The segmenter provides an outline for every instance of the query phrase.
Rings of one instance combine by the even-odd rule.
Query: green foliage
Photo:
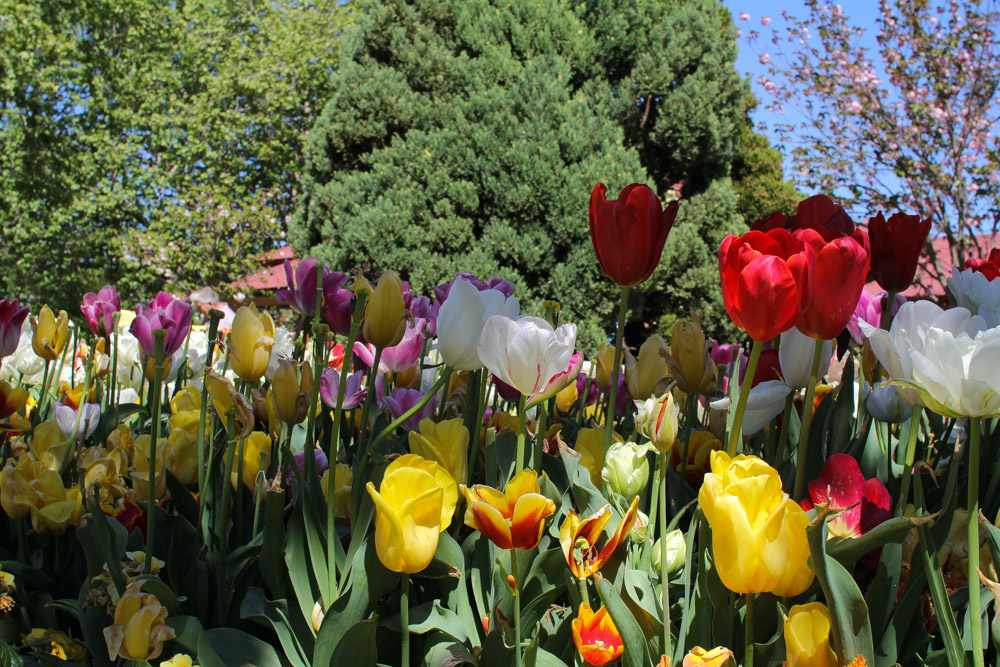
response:
[[[737,133],[745,86],[731,67],[736,48],[728,16],[714,0],[692,0],[668,7],[660,1],[580,4],[551,0],[529,3],[482,0],[395,2],[365,4],[345,41],[341,67],[334,73],[333,94],[309,139],[303,197],[289,228],[289,240],[300,253],[314,255],[342,271],[369,261],[376,270],[393,268],[422,293],[460,271],[503,276],[515,284],[525,312],[540,312],[540,301],[554,297],[563,304],[562,319],[580,325],[580,344],[591,348],[605,340],[618,302],[619,289],[602,274],[590,244],[586,213],[593,184],[604,181],[612,198],[630,182],[655,183],[662,197],[674,185],[695,203],[702,191],[734,202],[726,176]],[[710,219],[683,214],[673,234],[686,237],[683,243],[668,241],[685,260],[681,266],[665,258],[653,279],[633,291],[632,322],[650,322],[665,312],[694,303],[703,311],[702,298],[718,290],[714,254],[718,242],[737,217],[713,210]],[[724,321],[708,316],[710,329]],[[690,241],[698,252],[679,248]],[[695,266],[709,267],[697,277]]]
[[[255,257],[274,246],[284,220],[293,208],[299,187],[303,139],[322,100],[329,96],[328,73],[336,65],[340,28],[349,14],[333,0],[300,5],[202,0],[180,4],[148,1],[67,3],[2,1],[0,9],[0,195],[0,257],[6,269],[0,276],[0,294],[49,303],[75,313],[82,292],[108,282],[117,284],[127,303],[164,287],[180,292],[209,284],[225,294],[227,283],[253,267]]]
[[[790,181],[784,180],[781,154],[771,146],[766,136],[755,132],[749,113],[759,102],[751,95],[748,99],[744,122],[740,125],[739,144],[732,163],[732,178],[738,198],[737,211],[748,225],[765,218],[775,211],[788,215],[794,214],[798,201],[804,198]]]

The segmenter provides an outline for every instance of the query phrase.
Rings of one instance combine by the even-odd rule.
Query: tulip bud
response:
[[[659,574],[663,555],[665,553],[668,574],[672,574],[680,570],[685,565],[686,551],[686,544],[683,532],[679,530],[674,530],[666,535],[664,548],[664,538],[658,539],[653,546],[652,559],[654,570]]]
[[[68,317],[66,311],[59,310],[58,320],[47,305],[43,305],[37,318],[32,317],[31,322],[33,327],[32,348],[38,356],[48,361],[53,361],[60,357],[68,339]]]
[[[822,603],[815,602],[791,607],[784,621],[784,637],[787,665],[791,667],[833,667],[838,664],[837,658],[830,646],[830,634],[831,622],[828,609]]]
[[[272,379],[273,404],[278,418],[286,424],[298,424],[307,416],[310,402],[311,374],[308,363],[303,364],[301,368],[301,377],[295,366],[287,360],[282,359]]]
[[[679,388],[686,393],[707,394],[714,390],[715,384],[716,367],[709,354],[707,341],[697,316],[692,315],[690,320],[679,320],[674,324],[670,350],[662,353],[670,369],[671,377],[676,381]]]
[[[866,407],[869,413],[876,420],[888,423],[901,423],[910,419],[912,412],[912,406],[901,397],[893,385],[878,385],[870,389],[866,383],[865,387],[868,391],[866,399]]]
[[[406,326],[406,312],[401,281],[393,271],[386,271],[380,277],[373,293],[366,306],[363,332],[366,340],[377,347],[392,347],[402,340]]]
[[[257,382],[264,375],[269,363],[275,335],[274,322],[268,313],[259,314],[252,304],[251,307],[240,307],[233,321],[230,342],[231,353],[230,360],[233,371],[242,379],[249,382]]]
[[[623,497],[626,503],[631,503],[633,499],[639,496],[649,481],[649,463],[646,455],[650,448],[646,446],[641,446],[633,442],[614,443],[608,451],[601,475],[604,482],[611,491]]]
[[[115,608],[114,624],[104,629],[104,635],[107,645],[109,658],[113,660],[119,657],[127,660],[142,661],[158,657],[162,651],[163,643],[175,637],[175,631],[166,625],[167,610],[154,595],[140,592],[145,580],[129,584]]]
[[[666,343],[660,335],[653,335],[646,339],[639,349],[638,358],[634,357],[626,348],[624,352],[625,380],[629,395],[634,400],[644,400],[649,397],[663,393],[666,389],[669,371],[668,364],[662,357],[666,350]]]
[[[663,454],[669,451],[674,444],[678,429],[678,416],[676,407],[671,393],[667,392],[660,397],[647,399],[641,404],[637,402],[638,412],[635,417],[635,423],[639,433],[648,438],[657,451]]]

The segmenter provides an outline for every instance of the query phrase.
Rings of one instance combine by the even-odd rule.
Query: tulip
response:
[[[686,558],[686,545],[683,532],[676,529],[666,534],[665,547],[663,538],[658,539],[653,547],[652,558],[654,571],[659,572],[661,568],[662,558],[666,557],[666,570],[669,575],[678,571],[684,566]]]
[[[545,525],[545,519],[555,513],[555,503],[541,494],[537,479],[538,474],[532,470],[522,470],[507,483],[504,492],[482,485],[476,485],[470,488],[463,486],[461,490],[468,504],[464,517],[464,524],[479,531],[501,549],[534,549],[541,538]]]
[[[871,263],[872,275],[882,288],[890,292],[901,292],[908,288],[914,279],[918,261],[931,227],[931,219],[921,221],[918,215],[893,214],[887,222],[881,212],[868,221],[868,230],[871,246]]]
[[[159,667],[196,667],[193,659],[188,654],[178,653],[173,656],[170,660],[161,662]],[[318,631],[318,627],[314,628]]]
[[[640,434],[648,438],[655,449],[661,454],[665,454],[673,447],[678,430],[678,413],[671,392],[667,391],[662,396],[646,399],[642,404],[637,403],[638,411],[635,417],[635,425]]]
[[[325,405],[332,409],[336,408],[340,384],[340,372],[332,368],[327,368],[322,371],[320,386],[320,395]],[[361,388],[364,374],[361,370],[348,375],[343,402],[343,409],[348,410],[360,406],[368,390]]]
[[[797,329],[792,329],[781,335],[778,355],[780,376],[783,383],[793,390],[805,388],[809,382],[816,344],[815,340],[802,333]],[[819,368],[820,378],[825,375],[830,366],[833,350],[832,342],[828,340],[824,343],[821,355]]]
[[[330,326],[331,330],[343,336],[349,336],[353,315],[355,294],[350,290],[338,286],[334,288],[328,288],[324,279],[324,290],[322,312],[323,321]]]
[[[89,292],[83,295],[83,303],[80,308],[92,333],[103,337],[107,337],[114,332],[114,315],[122,310],[120,298],[114,286],[108,285],[101,288],[97,293]]]
[[[660,200],[647,185],[631,184],[622,190],[617,200],[605,200],[606,186],[598,182],[591,194],[589,218],[591,240],[599,262],[605,272],[614,282],[623,287],[635,286],[648,279],[659,262],[665,241],[677,215],[679,204],[676,200],[663,209]]]
[[[227,431],[229,430],[228,411],[234,411],[236,433],[229,433],[230,439],[240,439],[248,437],[253,430],[254,422],[253,411],[249,402],[244,395],[236,391],[232,381],[210,370],[206,376],[205,388],[208,392],[213,406]]]
[[[628,350],[624,350],[625,381],[629,396],[634,400],[645,400],[651,396],[660,395],[666,390],[669,372],[668,363],[662,356],[662,352],[666,352],[666,343],[660,335],[653,335],[646,339],[639,349],[638,359],[631,354]]]
[[[54,361],[60,357],[68,339],[68,317],[65,311],[60,311],[57,320],[52,311],[47,305],[43,305],[37,318],[31,318],[32,326],[34,330],[32,341],[33,350],[38,356],[48,361]]]
[[[638,498],[636,496],[614,533],[601,550],[597,551],[597,543],[612,515],[611,504],[605,506],[600,510],[586,519],[581,520],[575,511],[571,509],[560,527],[559,541],[572,574],[579,579],[586,579],[602,568],[630,532],[635,519],[638,506]]]
[[[881,384],[871,388],[866,382],[863,391],[867,411],[874,419],[882,422],[895,424],[907,421],[912,417],[912,406],[903,399],[895,386]]]
[[[686,481],[695,489],[699,488],[705,473],[710,470],[710,460],[712,452],[722,450],[722,443],[712,431],[691,431],[688,436],[687,447],[688,457],[686,467],[682,461],[682,448],[679,444],[671,450],[671,465],[680,476],[682,469],[686,469]]]
[[[751,231],[739,237],[730,235],[723,240],[718,253],[724,304],[731,319],[755,341],[765,342],[795,326],[808,305],[813,289],[814,252],[812,246],[783,229],[775,229],[767,232]]]
[[[430,564],[437,547],[439,536],[450,524],[457,499],[456,485],[445,470],[435,463],[413,455],[407,455],[392,462],[385,472],[378,492],[370,481],[366,487],[375,504],[377,513],[374,539],[379,560],[390,571],[410,574],[422,571]]]
[[[622,654],[624,649],[622,639],[607,611],[607,607],[603,607],[595,614],[585,600],[580,605],[577,618],[572,621],[571,625],[574,642],[581,656],[588,664],[597,666],[604,665],[616,659]]]
[[[318,261],[314,258],[307,258],[300,261],[293,271],[291,263],[287,258],[284,262],[284,269],[287,287],[276,291],[276,297],[280,303],[287,303],[292,309],[308,317],[315,313],[316,305],[316,296],[319,267],[315,266]],[[341,273],[330,274],[324,266],[323,271],[323,293],[337,289],[346,282],[347,276]]]
[[[683,660],[682,667],[725,667],[729,662],[734,653],[731,650],[720,646],[707,651],[697,645],[687,653]]]
[[[32,438],[29,444],[29,449],[36,458],[43,463],[46,469],[61,472],[64,463],[67,455],[71,449],[72,442],[64,432],[55,419],[51,419],[37,425],[32,434]]]
[[[201,393],[197,388],[192,385],[187,385],[172,396],[170,400],[170,405],[171,413],[175,415],[182,412],[189,411],[200,411],[201,401]]]
[[[52,470],[44,470],[28,483],[26,491],[15,498],[15,505],[27,506],[31,516],[32,527],[39,533],[58,535],[64,534],[71,525],[77,525],[81,522],[82,494],[78,485],[73,485],[68,489],[64,488],[60,474]]]
[[[416,389],[396,388],[391,391],[389,395],[383,397],[382,403],[394,419],[401,417],[421,401],[426,394]],[[434,418],[436,411],[436,396],[433,396],[423,407],[402,423],[403,427],[411,431],[418,429],[421,420]]]
[[[814,602],[808,604],[792,606],[784,622],[784,639],[786,650],[786,659],[788,667],[835,667],[839,664],[836,655],[830,646],[831,621],[828,609],[822,603]]]
[[[952,276],[948,283],[948,289],[958,306],[968,309],[974,314],[983,317],[990,328],[1000,325],[1000,281],[990,279],[991,272],[987,271],[968,268],[960,272],[957,268],[953,268]],[[979,266],[991,266],[989,263]]]
[[[154,595],[140,592],[145,580],[129,583],[115,608],[114,624],[104,629],[104,636],[107,644],[109,659],[113,661],[119,657],[128,660],[141,661],[154,659],[161,654],[163,643],[175,637],[175,631],[166,624],[167,610]]]
[[[576,337],[576,326],[572,324],[562,325],[554,330],[550,324],[543,319],[527,316],[515,320],[502,315],[494,315],[486,321],[478,347],[479,356],[484,366],[501,380],[525,396],[528,404],[551,388],[549,383],[558,375],[567,372],[571,364]]]
[[[56,400],[53,404],[55,419],[65,438],[75,437],[78,441],[87,438],[96,430],[101,418],[100,405],[92,403],[85,403],[79,409],[75,409]]]
[[[10,301],[0,298],[0,360],[12,354],[18,349],[23,323],[29,313],[29,309],[25,307],[20,307],[17,299]]]
[[[599,349],[596,357],[593,363],[596,365],[595,374],[597,385],[599,391],[609,391],[614,363],[614,346],[606,345],[602,345]]]
[[[809,511],[814,505],[822,505],[834,510],[843,510],[827,523],[831,536],[858,538],[891,517],[891,498],[884,484],[877,478],[865,479],[856,460],[847,454],[830,454],[818,478],[808,484],[809,496],[801,501],[802,508]]]
[[[386,271],[380,277],[375,289],[365,307],[363,334],[366,340],[377,347],[384,348],[394,346],[402,340],[406,325],[406,312],[403,294],[403,285],[394,272]]]
[[[555,404],[559,412],[566,413],[570,412],[576,404],[579,398],[579,390],[576,382],[572,382],[556,394],[555,400]]]
[[[496,314],[515,320],[520,312],[518,300],[513,297],[506,297],[502,291],[491,289],[478,290],[471,282],[456,276],[445,300],[441,306],[437,319],[438,327],[438,351],[446,364],[458,370],[476,370],[484,366],[479,357],[478,346],[486,321]]]
[[[0,381],[0,433],[27,430],[31,425],[25,425],[24,420],[14,419],[9,421],[3,421],[24,410],[29,397],[28,391],[24,387],[13,388],[6,381]]]
[[[677,320],[673,327],[670,350],[660,351],[669,366],[670,375],[676,382],[679,389],[687,394],[709,394],[715,390],[716,366],[708,352],[709,344],[705,336],[698,318],[692,315],[690,320]]]
[[[863,244],[848,235],[830,239],[815,230],[808,229],[795,232],[796,239],[810,244],[814,250],[813,289],[809,303],[795,325],[802,333],[819,340],[831,340],[837,337],[851,319],[865,283],[870,263],[869,252]]]
[[[464,485],[468,484],[468,468],[469,430],[464,426],[461,417],[436,423],[431,419],[425,418],[419,421],[419,430],[411,430],[408,435],[408,439],[411,452],[428,460],[434,461],[447,470],[457,484]]]
[[[259,431],[253,431],[243,444],[243,462],[242,471],[233,470],[231,477],[231,483],[235,492],[239,480],[252,491],[256,491],[258,482],[257,478],[260,471],[266,471],[270,463],[272,444],[271,437],[266,433]]]
[[[10,458],[0,473],[0,505],[8,516],[13,519],[21,519],[29,514],[31,505],[24,501],[31,488],[33,481],[41,476],[47,468],[41,461],[22,455],[15,460]]]
[[[646,454],[651,448],[647,446],[641,446],[633,442],[619,442],[611,446],[606,455],[605,463],[601,472],[602,479],[610,491],[622,497],[626,502],[630,502],[638,497],[645,488],[649,481],[649,464]]]
[[[295,365],[287,360],[281,360],[272,380],[273,403],[276,414],[281,421],[288,425],[298,424],[306,418],[310,407],[312,375],[308,361],[301,364],[298,371]]]
[[[716,452],[711,457],[712,472],[706,474],[698,496],[699,504],[712,529],[712,545],[716,568],[723,583],[729,590],[738,593],[772,592],[777,596],[795,596],[806,590],[815,576],[807,563],[810,552],[806,536],[809,519],[805,512],[783,492],[781,479],[776,471],[757,457],[742,455],[732,459],[724,452]]]
[[[401,340],[395,345],[383,349],[380,358],[378,372],[382,374],[387,373],[397,373],[411,368],[419,359],[424,343],[424,321],[418,321],[415,326],[407,327]],[[356,341],[354,347],[354,352],[369,369],[374,364],[375,352],[375,346]]]
[[[183,429],[173,429],[169,434],[165,466],[183,485],[187,486],[195,483],[198,479],[198,441],[196,436]],[[198,415],[194,415],[196,420]]]
[[[251,307],[239,307],[232,324],[230,364],[237,376],[248,382],[257,382],[263,377],[270,361],[275,332],[273,320],[267,312],[260,314],[252,304]]]
[[[153,358],[155,354],[155,344],[153,331],[160,329],[167,331],[164,341],[164,356],[170,357],[181,348],[190,330],[193,314],[193,306],[164,292],[159,292],[156,298],[151,302],[149,307],[141,305],[136,307],[136,316],[128,329],[138,341],[144,355],[148,358]]]
[[[350,465],[343,463],[339,463],[334,466],[334,516],[347,519],[350,506],[350,497],[353,484],[353,471]],[[329,469],[322,475],[321,484],[325,498],[329,496],[329,477],[330,473]]]
[[[136,493],[140,498],[148,498],[150,491],[149,453],[151,437],[145,434],[137,437],[134,446],[137,454],[131,457],[133,465],[129,468],[129,475]],[[166,486],[165,463],[169,448],[169,438],[159,438],[156,443],[154,465],[155,474],[153,493],[156,498],[161,498],[166,495]]]
[[[589,471],[591,481],[596,488],[601,489],[603,484],[602,473],[605,463],[605,453],[604,448],[605,432],[606,425],[598,428],[581,428],[577,433],[577,438],[573,448],[580,457],[580,465]],[[611,436],[615,442],[622,442],[624,438],[614,431]]]
[[[1000,248],[993,248],[986,259],[970,258],[966,260],[966,269],[971,270],[985,276],[987,280],[991,282],[1000,277]]]

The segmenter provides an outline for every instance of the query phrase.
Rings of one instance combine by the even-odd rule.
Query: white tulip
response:
[[[948,289],[958,306],[967,309],[972,313],[983,317],[988,327],[994,327],[1000,325],[1000,280],[991,281],[982,273],[968,269],[963,271],[953,268],[952,276],[948,283]]]
[[[549,323],[540,318],[526,316],[517,320],[501,315],[495,315],[486,320],[478,346],[479,357],[485,367],[504,382],[517,390],[530,402],[533,397],[542,393],[554,377],[568,370],[572,358],[576,335],[576,326],[572,324],[563,325],[554,331]],[[442,330],[439,320],[439,335]]]
[[[888,384],[877,385],[873,388],[866,382],[862,391],[865,397],[867,410],[876,420],[888,423],[901,423],[909,420],[912,414],[912,406],[900,396],[895,386]]]
[[[788,331],[781,334],[778,353],[781,370],[785,384],[794,390],[806,388],[810,377],[815,349],[816,340],[803,334],[794,327]],[[831,362],[833,350],[832,341],[825,341],[823,347],[819,370],[820,377],[826,374]]]
[[[437,320],[438,350],[445,363],[457,370],[471,371],[483,368],[483,363],[479,358],[478,346],[486,320],[495,315],[501,315],[514,320],[520,314],[518,300],[513,297],[506,298],[499,290],[490,289],[479,291],[471,282],[456,276],[446,299],[440,308]]]
[[[765,427],[770,421],[782,413],[786,397],[793,391],[791,387],[779,380],[770,380],[759,384],[751,389],[747,399],[741,430],[744,436],[753,435]],[[730,408],[730,399],[726,397],[712,402],[709,407],[716,410],[725,410]]]

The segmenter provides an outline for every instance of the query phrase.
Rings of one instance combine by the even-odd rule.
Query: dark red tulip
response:
[[[811,245],[796,239],[785,229],[778,228],[767,232],[751,231],[739,237],[731,235],[724,239],[719,249],[719,263],[724,301],[727,312],[736,324],[754,340],[764,342],[790,329],[797,321],[808,305],[811,292],[814,259]]]
[[[1000,248],[993,248],[990,253],[987,259],[967,259],[965,268],[981,273],[986,276],[990,282],[1000,277]]]
[[[0,299],[0,360],[17,350],[17,345],[21,338],[21,326],[28,315],[28,307],[20,305],[17,299],[10,301],[6,299]]]
[[[818,477],[808,484],[809,497],[802,500],[800,504],[807,511],[815,505],[826,505],[830,508],[845,510],[831,521],[831,533],[841,537],[860,537],[891,517],[890,511],[892,499],[884,485],[877,478],[865,479],[856,460],[847,454],[831,454]]]
[[[622,190],[617,200],[605,200],[607,188],[599,182],[592,191],[589,213],[590,234],[595,252],[604,271],[613,281],[623,287],[635,286],[648,279],[659,262],[666,238],[676,217],[679,204],[675,200],[663,210],[660,200],[647,185],[631,184]]]
[[[868,221],[868,230],[871,247],[871,268],[873,276],[882,288],[890,292],[902,292],[910,286],[916,273],[917,263],[930,229],[931,223],[930,219],[921,221],[919,216],[896,213],[886,221],[881,211]]]

